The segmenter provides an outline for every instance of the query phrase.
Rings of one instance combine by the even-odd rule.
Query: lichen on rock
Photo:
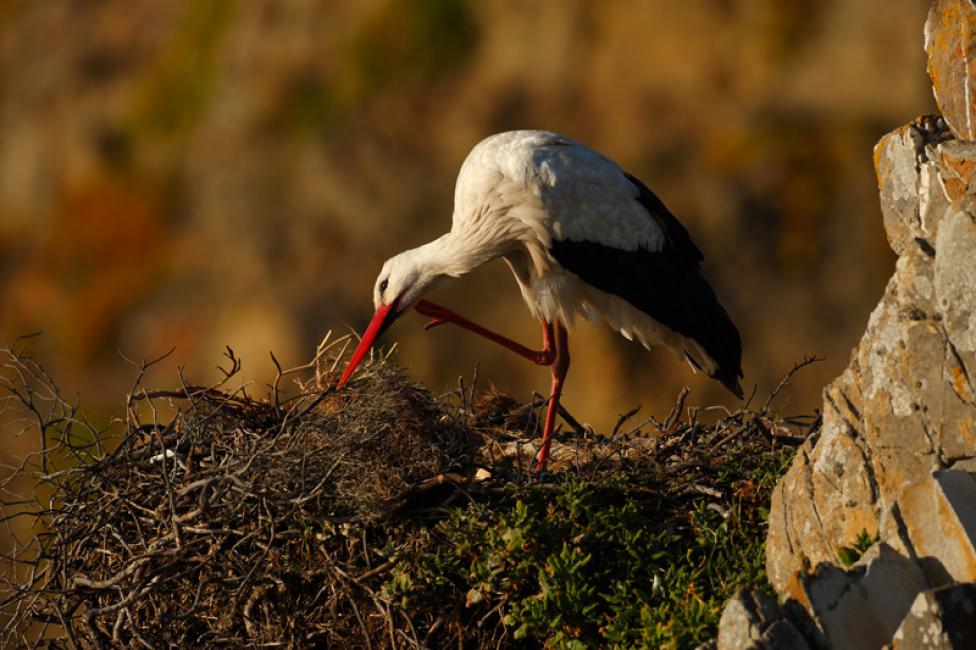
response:
[[[808,442],[773,496],[767,565],[772,584],[784,592],[794,573],[824,562],[835,563],[837,549],[850,542],[860,530],[894,536],[895,547],[918,556],[910,538],[897,538],[899,525],[881,531],[882,521],[902,519],[908,527],[917,515],[902,494],[908,487],[935,481],[934,473],[976,456],[976,405],[972,381],[976,366],[976,275],[976,205],[969,186],[976,163],[976,147],[947,137],[932,117],[902,127],[880,140],[875,156],[887,233],[893,249],[900,255],[896,269],[845,372],[824,390],[824,427],[817,443]],[[976,569],[949,571],[956,580],[976,580]]]
[[[925,26],[925,45],[928,56],[928,71],[933,83],[933,91],[940,108],[955,136],[963,140],[976,141],[976,56],[976,5],[970,0],[935,0]]]
[[[930,589],[976,580],[976,182],[976,4],[969,0],[935,0],[926,25],[925,40],[934,92],[943,115],[922,117],[884,136],[873,152],[887,241],[900,259],[882,297],[872,313],[847,369],[824,389],[823,422],[819,436],[807,440],[773,493],[767,542],[767,573],[774,588],[810,625],[804,629],[808,642],[821,647],[880,647],[893,641],[901,648],[922,629],[909,612],[943,597]],[[878,540],[852,570],[842,567],[841,551],[863,536]],[[926,609],[924,618],[930,628],[938,618],[939,642],[927,647],[969,647],[951,643],[953,623]],[[718,643],[723,650],[748,646]]]

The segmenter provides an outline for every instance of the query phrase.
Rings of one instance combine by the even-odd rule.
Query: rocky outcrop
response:
[[[772,584],[781,593],[788,594],[795,573],[838,562],[837,552],[866,531],[910,558],[925,558],[932,580],[976,581],[976,528],[970,503],[976,502],[976,485],[962,470],[976,470],[976,262],[976,200],[970,190],[976,163],[976,145],[952,138],[937,119],[926,119],[901,128],[883,138],[875,152],[886,229],[892,248],[900,255],[895,272],[846,371],[824,390],[823,428],[818,439],[807,443],[774,493],[767,546],[767,567]]]
[[[961,629],[959,621],[976,619],[972,588],[959,585],[976,582],[976,89],[976,4],[970,0],[935,0],[924,32],[934,90],[943,115],[921,118],[886,135],[876,146],[874,157],[885,229],[891,247],[899,256],[894,273],[844,373],[825,388],[821,431],[804,444],[773,494],[767,548],[767,572],[771,583],[788,605],[778,611],[816,647],[974,647],[971,626]],[[860,539],[877,541],[852,568],[842,569],[842,552]],[[718,648],[744,648],[756,643],[758,625],[740,626],[749,632],[746,642],[719,639]],[[727,608],[726,615],[743,620],[742,595]]]

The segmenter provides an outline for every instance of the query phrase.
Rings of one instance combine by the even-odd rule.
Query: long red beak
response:
[[[384,332],[395,319],[396,313],[393,309],[393,305],[384,305],[377,310],[362,337],[338,383],[336,388],[342,388],[371,347],[376,338]]]

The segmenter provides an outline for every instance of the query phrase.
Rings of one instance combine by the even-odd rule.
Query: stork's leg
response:
[[[552,365],[557,355],[553,345],[553,325],[547,322],[543,322],[543,349],[538,351],[532,350],[502,335],[487,329],[467,319],[444,307],[421,299],[414,307],[418,312],[433,319],[424,327],[428,329],[447,323],[451,323],[480,335],[539,365]]]
[[[541,472],[545,470],[551,445],[551,439],[555,424],[555,418],[558,411],[562,387],[570,362],[568,343],[568,333],[565,327],[557,321],[556,328],[549,322],[543,322],[543,350],[534,351],[506,337],[481,326],[440,305],[421,300],[414,306],[418,312],[433,319],[426,325],[427,329],[446,323],[451,323],[480,335],[506,348],[535,363],[552,366],[552,383],[541,447],[537,457],[536,471]]]
[[[555,360],[552,366],[552,381],[547,413],[543,434],[542,445],[537,458],[536,472],[541,472],[545,470],[551,445],[551,438],[555,423],[555,417],[558,410],[562,387],[569,367],[570,359],[568,344],[568,333],[565,327],[557,321],[555,333],[556,345]]]

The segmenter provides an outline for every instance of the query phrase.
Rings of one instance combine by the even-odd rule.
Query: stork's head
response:
[[[398,314],[408,310],[428,290],[445,277],[441,270],[441,266],[437,264],[428,251],[426,246],[403,252],[387,260],[384,264],[375,282],[373,296],[374,309],[378,311],[387,305]]]
[[[411,308],[425,292],[447,277],[438,250],[433,246],[441,240],[436,240],[427,245],[400,253],[386,261],[377,277],[374,287],[373,298],[375,313],[340,380],[338,386],[343,386],[377,338],[387,329],[398,316]]]

